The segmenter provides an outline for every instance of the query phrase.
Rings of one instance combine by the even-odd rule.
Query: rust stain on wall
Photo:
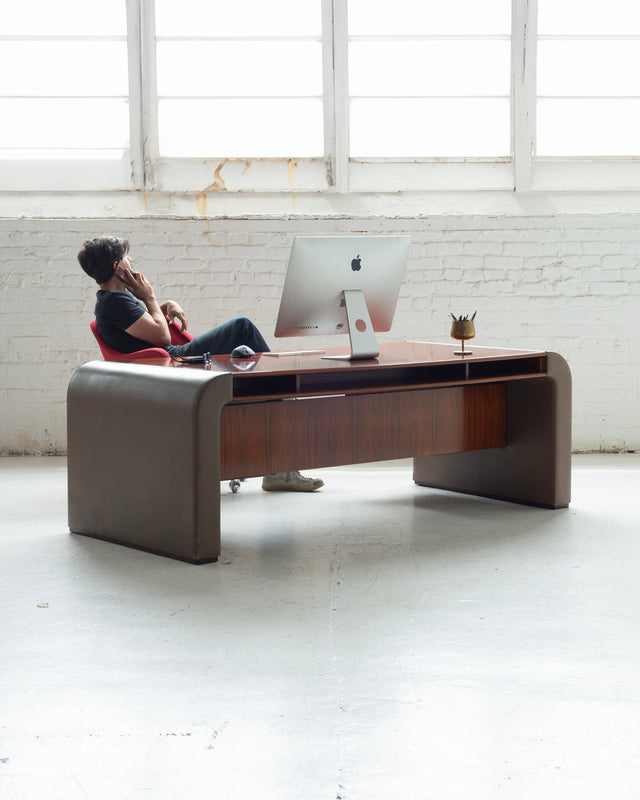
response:
[[[207,210],[207,199],[206,192],[201,192],[196,195],[196,202],[199,212],[202,216],[206,216]]]
[[[288,182],[293,190],[293,171],[298,165],[297,161],[292,159],[288,159]]]
[[[221,175],[221,172],[223,168],[227,163],[229,159],[225,159],[219,163],[214,173],[214,181],[202,191],[196,194],[196,202],[199,212],[202,216],[206,216],[207,212],[207,193],[210,192],[221,191],[226,192],[227,188],[224,180]]]
[[[288,181],[291,188],[293,191],[293,171],[298,165],[297,161],[290,159],[288,161]],[[291,195],[292,208],[295,213],[296,207],[296,196],[294,191]]]
[[[214,173],[214,182],[203,190],[205,193],[211,191],[228,191],[224,180],[221,175],[221,171],[227,163],[229,159],[225,159],[219,163]]]

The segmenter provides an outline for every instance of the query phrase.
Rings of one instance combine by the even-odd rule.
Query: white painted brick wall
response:
[[[89,330],[96,288],[81,271],[75,257],[82,240],[102,232],[129,236],[136,266],[148,275],[161,299],[174,298],[184,306],[195,334],[229,317],[243,313],[253,318],[274,347],[321,346],[326,340],[275,341],[272,335],[291,241],[296,234],[332,235],[358,231],[408,233],[412,238],[410,257],[393,330],[380,340],[418,339],[448,341],[450,314],[477,312],[477,344],[556,350],[568,359],[574,378],[574,450],[640,450],[640,274],[640,214],[587,214],[550,216],[438,216],[416,219],[234,219],[159,219],[95,220],[35,219],[0,220],[0,342],[2,354],[0,453],[65,453],[66,443],[65,398],[68,381],[78,365],[100,356]]]

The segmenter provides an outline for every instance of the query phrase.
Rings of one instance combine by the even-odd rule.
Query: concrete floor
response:
[[[640,455],[574,457],[574,502],[569,510],[547,511],[423,489],[412,484],[409,461],[320,471],[328,486],[314,496],[266,494],[254,478],[235,496],[223,485],[223,556],[217,564],[193,566],[67,533],[66,523],[66,461],[59,458],[1,459],[0,797],[16,800],[211,800],[432,800],[635,798],[640,797],[640,521],[636,503],[640,484]]]

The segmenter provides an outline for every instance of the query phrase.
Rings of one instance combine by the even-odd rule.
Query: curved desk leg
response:
[[[215,562],[220,553],[220,411],[232,396],[232,377],[226,373],[135,364],[95,361],[80,367],[71,379],[68,390],[68,493],[69,527],[71,531],[195,563]]]
[[[551,508],[562,508],[569,505],[571,490],[571,375],[566,361],[556,353],[547,353],[547,377],[509,381],[507,385],[507,444],[505,448],[414,458],[414,480],[421,485]]]

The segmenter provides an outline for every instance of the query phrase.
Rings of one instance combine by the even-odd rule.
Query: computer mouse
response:
[[[256,354],[251,348],[246,345],[240,345],[233,349],[230,355],[233,358],[249,358]]]

